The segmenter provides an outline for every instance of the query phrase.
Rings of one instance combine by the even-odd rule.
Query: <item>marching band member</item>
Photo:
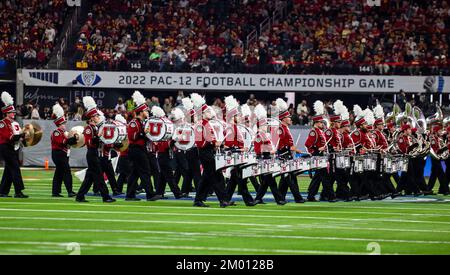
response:
[[[281,123],[278,129],[279,136],[278,137],[278,141],[277,152],[280,159],[287,160],[292,159],[292,152],[297,153],[302,153],[294,144],[292,136],[289,127],[292,123],[291,116],[288,110],[288,105],[283,99],[279,98],[276,101],[276,106],[279,113],[278,118],[281,122]],[[304,203],[305,201],[302,196],[299,190],[295,175],[291,173],[287,173],[282,175],[279,183],[279,190],[282,196],[282,200],[286,201],[285,198],[289,187],[296,203]]]
[[[394,148],[393,143],[397,142],[394,139],[394,134],[397,130],[395,122],[392,118],[393,117],[387,117],[386,120],[386,127],[384,130],[385,136],[387,139],[389,145],[388,150],[389,153],[395,151],[395,146]],[[400,179],[398,173],[394,173],[390,175],[394,180],[397,186],[399,185]]]
[[[342,143],[342,148],[349,151],[349,155],[351,156],[356,154],[356,149],[352,139],[350,135],[350,126],[349,113],[347,107],[343,106],[343,110],[341,113],[341,117],[342,121],[340,130]],[[345,169],[344,178],[341,179],[346,182],[345,183],[347,185],[351,183],[350,178],[352,173],[351,169]],[[358,199],[357,195],[353,189],[354,188],[350,188],[349,193],[349,197],[347,201],[352,201]],[[344,183],[340,183],[343,185]],[[358,188],[355,190],[359,190]]]
[[[196,125],[196,143],[199,150],[199,155],[201,163],[203,167],[203,172],[198,187],[193,206],[200,207],[209,207],[204,202],[207,198],[208,193],[211,188],[213,188],[220,202],[220,206],[223,207],[229,206],[229,202],[226,199],[225,191],[222,182],[222,172],[216,170],[215,165],[214,151],[221,146],[221,143],[217,141],[215,130],[209,122],[213,116],[212,110],[210,106],[206,105],[204,97],[203,99],[199,94],[194,93],[190,95],[195,108],[200,109],[202,116],[201,124]]]
[[[187,160],[188,166],[188,172],[186,183],[183,178],[182,192],[188,194],[192,189],[192,181],[194,185],[196,191],[198,188],[198,184],[200,180],[201,174],[199,152],[197,147],[195,143],[193,147],[185,152],[185,156]],[[186,122],[190,123],[193,127],[196,123],[196,114],[192,100],[188,97],[182,99],[182,104],[186,111]]]
[[[181,176],[183,177],[183,181],[181,189],[181,193],[184,193],[184,197],[188,197],[188,193],[192,191],[192,179],[190,178],[189,163],[188,159],[186,158],[187,152],[186,150],[182,150],[174,147],[175,152],[174,153],[174,160],[176,168],[175,171],[175,181],[177,184],[180,180]],[[185,115],[182,109],[178,107],[172,109],[170,116],[170,118],[174,125],[175,129],[179,126],[181,126],[186,123],[184,122]],[[176,136],[172,138],[177,138]]]
[[[265,108],[259,103],[254,110],[256,116],[256,120],[257,132],[254,142],[254,149],[258,159],[271,159],[276,153],[274,145],[272,142],[270,133],[268,132],[267,117],[267,112]],[[263,202],[263,198],[267,191],[267,188],[270,187],[272,193],[277,204],[282,205],[286,204],[286,201],[282,200],[282,196],[277,187],[276,181],[271,173],[260,176],[260,180],[261,184],[259,188],[255,199],[255,203],[260,204],[266,204]]]
[[[0,187],[0,197],[9,197],[10,188],[12,183],[14,185],[15,193],[14,198],[27,198],[29,197],[22,192],[25,188],[22,177],[20,167],[18,148],[17,144],[21,142],[25,137],[25,133],[22,133],[19,125],[15,120],[16,111],[14,107],[14,101],[11,95],[4,91],[1,95],[1,99],[5,106],[1,110],[5,118],[0,121],[0,154],[4,160],[5,166]]]
[[[108,203],[116,201],[109,196],[108,189],[104,181],[102,168],[101,167],[99,156],[100,138],[98,129],[98,125],[102,122],[99,110],[97,109],[97,105],[92,97],[88,96],[83,97],[83,103],[87,111],[85,115],[88,120],[88,124],[85,128],[83,133],[87,149],[87,153],[86,155],[88,167],[85,177],[76,197],[76,202],[87,202],[85,196],[93,183],[97,185],[104,202]]]
[[[407,172],[402,172],[400,179],[399,185],[397,187],[397,192],[405,191],[407,195],[412,193],[416,196],[424,194],[420,190],[418,186],[417,181],[414,177],[414,163],[412,159],[408,158],[408,168]],[[398,145],[397,145],[399,149],[401,154],[406,155],[419,144],[412,144],[412,138],[411,140],[412,131],[411,126],[405,122],[401,127],[401,133],[397,141]]]
[[[158,185],[156,187],[156,193],[162,197],[164,197],[166,183],[168,183],[170,188],[174,195],[176,199],[187,197],[187,194],[182,194],[175,179],[176,162],[174,158],[174,152],[172,146],[172,140],[168,140],[166,141],[161,141],[155,142],[157,154],[157,158],[160,169],[161,174],[161,178]],[[153,106],[151,110],[152,116],[158,118],[167,118],[163,109],[157,106]]]
[[[325,131],[325,136],[328,141],[328,151],[332,153],[330,160],[330,182],[332,186],[335,180],[337,184],[336,193],[336,197],[341,200],[350,201],[350,191],[348,187],[345,174],[345,170],[336,168],[335,158],[334,154],[342,151],[342,136],[339,130],[341,126],[342,121],[341,114],[345,111],[343,103],[341,100],[336,100],[333,105],[334,114],[328,116],[331,124],[331,127]],[[322,191],[321,197],[325,198],[329,196]]]
[[[239,109],[239,104],[236,99],[232,96],[225,97],[226,117],[226,122],[229,124],[225,131],[226,132],[224,144],[224,149],[233,152],[241,152],[247,150],[244,147],[244,139],[237,125],[239,123],[238,119]],[[246,206],[255,206],[256,204],[248,190],[247,186],[247,182],[242,179],[242,169],[237,167],[233,167],[231,171],[231,176],[226,189],[226,200],[231,201],[232,197],[237,186],[239,186],[240,192]]]
[[[148,155],[147,157],[146,145],[147,139],[145,134],[148,129],[144,129],[144,121],[149,117],[148,108],[145,98],[139,91],[135,91],[132,96],[133,100],[136,105],[134,111],[136,115],[134,119],[131,120],[127,127],[127,131],[129,143],[129,148],[128,155],[132,166],[132,170],[127,183],[126,200],[131,201],[139,201],[136,197],[137,181],[139,178],[141,181],[141,185],[146,193],[146,197],[148,201],[154,201],[159,199],[162,197],[156,194],[155,194],[151,180],[151,170]]]
[[[368,124],[366,118],[370,117],[371,118],[370,114],[366,113],[357,105],[355,105],[353,110],[355,115],[355,125],[357,128],[351,135],[357,154],[362,155],[366,154],[368,150],[372,150],[374,146],[373,141],[368,130]],[[355,196],[357,201],[361,200],[366,199],[370,196],[372,200],[381,199],[376,194],[374,188],[374,175],[368,171],[365,171],[361,173],[353,173],[350,180],[352,191],[353,196]],[[369,196],[366,195],[368,192]]]
[[[123,191],[123,187],[124,183],[126,183],[131,172],[131,165],[128,156],[128,148],[124,149],[126,150],[121,150],[119,154],[119,159],[117,165],[117,171],[119,174],[119,176],[117,180],[117,191],[120,193],[124,192]],[[125,125],[127,125],[127,121],[126,120],[120,113],[115,116],[115,120]]]
[[[440,194],[447,195],[449,194],[449,183],[447,178],[443,170],[440,159],[435,156],[439,157],[440,154],[449,149],[443,141],[442,132],[442,126],[437,120],[431,127],[431,131],[430,135],[431,141],[431,149],[433,153],[431,155],[431,174],[429,178],[428,185],[428,190],[432,192],[437,178],[439,181],[440,185],[438,193]]]
[[[380,186],[384,195],[389,195],[394,198],[400,195],[396,190],[390,179],[391,174],[386,174],[383,170],[383,166],[382,164],[384,155],[387,153],[388,148],[388,144],[387,139],[383,132],[384,128],[384,113],[382,105],[377,105],[374,109],[375,120],[374,124],[375,128],[373,131],[373,133],[375,140],[375,145],[379,152],[377,162],[377,170],[380,176],[379,179]]]
[[[69,197],[77,196],[73,189],[71,169],[69,164],[70,146],[77,143],[78,135],[75,133],[73,137],[69,138],[66,135],[66,121],[63,108],[59,104],[55,104],[53,107],[54,124],[58,127],[52,133],[51,137],[52,159],[55,165],[55,170],[52,183],[52,197],[63,197],[60,193],[63,180]]]
[[[241,106],[241,113],[244,120],[244,125],[250,129],[252,129],[251,118],[252,114],[250,108],[248,104],[244,104],[242,105]],[[252,176],[252,177],[249,178],[251,183],[253,186],[255,191],[258,192],[260,185],[258,182],[257,178]],[[247,181],[247,179],[244,180]]]
[[[324,123],[325,119],[324,108],[323,102],[317,100],[314,105],[315,116],[312,117],[313,124],[313,128],[311,129],[305,142],[305,146],[309,154],[313,156],[323,156],[327,148],[327,141],[325,135],[323,131],[325,127]],[[322,193],[328,196],[327,198],[329,202],[336,202],[335,195],[333,188],[331,180],[330,175],[326,168],[316,170],[308,188],[308,195],[307,200],[311,202],[316,202],[315,196],[316,196],[319,190],[320,184],[322,181],[323,189]]]

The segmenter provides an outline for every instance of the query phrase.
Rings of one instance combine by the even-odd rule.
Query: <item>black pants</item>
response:
[[[294,197],[295,202],[298,202],[304,199],[300,193],[296,175],[292,173],[287,173],[285,174],[280,175],[279,190],[279,191],[281,195],[281,200],[286,200],[285,198],[289,187],[289,190],[290,188],[292,194]]]
[[[340,199],[348,199],[350,196],[350,189],[348,186],[349,178],[348,173],[348,169],[335,169],[331,176],[331,180],[332,184],[335,180],[337,186],[336,189],[336,197]]]
[[[225,195],[225,191],[223,181],[223,176],[221,175],[221,171],[216,171],[215,164],[214,152],[213,148],[205,148],[199,149],[199,156],[201,163],[203,166],[203,173],[201,177],[195,199],[195,202],[205,201],[207,197],[209,190],[212,188],[218,197],[219,201],[224,202],[226,201]]]
[[[252,176],[252,177],[249,178],[251,183],[253,186],[255,191],[258,192],[261,185],[258,182],[257,178]]]
[[[127,182],[128,178],[131,173],[131,165],[128,156],[123,155],[119,157],[117,168],[117,172],[119,173],[119,176],[117,180],[117,184],[118,192],[122,192],[124,183]]]
[[[272,175],[273,174],[266,174],[268,175],[264,175],[260,176],[260,181],[261,183],[257,191],[256,195],[255,200],[260,200],[262,201],[265,194],[266,194],[267,190],[269,187],[276,202],[282,201],[283,200],[282,196],[277,187],[276,181]]]
[[[180,189],[176,181],[175,176],[176,165],[177,163],[175,158],[167,151],[158,153],[158,157],[157,157],[160,169],[161,169],[161,179],[159,183],[156,187],[156,194],[160,195],[164,195],[167,182],[169,186],[175,197],[180,197],[181,193]]]
[[[443,170],[440,159],[439,161],[433,158],[431,159],[432,163],[431,170],[431,174],[428,183],[428,190],[431,191],[433,190],[436,180],[439,179],[440,186],[439,189],[438,193],[444,194],[449,192],[449,183],[447,178]]]
[[[81,185],[77,195],[78,200],[84,199],[84,197],[87,193],[91,187],[92,183],[96,184],[98,187],[100,192],[103,199],[104,200],[110,199],[109,192],[103,177],[103,173],[100,162],[98,150],[96,149],[88,149],[86,156],[87,160],[88,168],[86,172],[86,175]]]
[[[335,199],[335,194],[333,189],[331,180],[331,176],[327,168],[321,168],[323,169],[319,169],[315,170],[315,173],[310,183],[308,190],[308,198],[314,198],[317,194],[319,190],[321,181],[323,186],[322,191],[321,198],[329,200],[334,199]]]
[[[112,191],[114,192],[118,192],[118,185],[115,176],[115,172],[110,159],[107,158],[109,157],[100,157],[100,161],[102,168],[102,169],[106,175],[110,186]]]
[[[242,170],[239,168],[233,168],[235,169],[231,170],[231,175],[230,179],[226,188],[226,200],[230,202],[235,191],[237,186],[239,186],[240,192],[245,203],[250,203],[254,201],[252,196],[251,195],[248,190],[247,183],[247,181],[242,179]]]
[[[198,148],[192,148],[186,152],[186,157],[188,164],[189,179],[187,181],[185,186],[184,182],[183,181],[182,192],[187,193],[185,189],[188,188],[192,181],[193,181],[195,189],[197,191],[198,187],[201,177],[200,163],[199,152]]]
[[[414,160],[409,158],[408,163],[408,168],[407,172],[402,172],[400,179],[399,185],[397,187],[397,191],[399,192],[404,191],[408,194],[415,193],[419,193],[420,191],[419,185],[416,178],[416,171],[413,171],[416,169]]]
[[[179,150],[174,153],[175,158],[174,160],[176,163],[175,176],[175,180],[178,184],[182,176],[183,180],[181,190],[182,193],[188,193],[192,191],[193,191],[192,184],[192,178],[190,174],[191,174],[189,170],[189,162],[187,158],[187,151],[183,151]]]
[[[59,150],[52,150],[52,159],[55,164],[55,170],[52,183],[52,194],[55,195],[60,194],[62,190],[61,189],[62,183],[64,180],[64,184],[68,193],[69,194],[73,192],[73,186],[71,170],[69,163],[69,158],[66,152]]]
[[[14,189],[16,194],[21,193],[25,189],[21,173],[20,166],[18,151],[14,150],[13,146],[6,144],[0,144],[0,153],[5,163],[5,167],[2,179],[0,186],[0,193],[5,195],[9,194],[12,183],[14,185]]]
[[[153,179],[153,184],[155,188],[155,189],[160,185],[161,179],[161,168],[160,168],[158,160],[156,156],[156,153],[150,152],[146,154],[148,155],[147,156],[149,161],[150,169],[150,174]],[[139,189],[145,189],[141,186],[139,186]]]
[[[129,150],[128,156],[131,163],[132,169],[131,173],[128,179],[127,185],[126,198],[133,198],[136,196],[137,182],[139,178],[141,181],[141,186],[144,190],[148,199],[154,196],[155,194],[151,181],[151,173],[149,159],[147,155],[146,151],[144,147],[134,145],[130,145]]]
[[[421,191],[428,191],[428,187],[424,176],[424,170],[426,162],[423,157],[417,157],[412,159],[414,164],[414,173],[418,187]]]
[[[374,197],[378,195],[378,193],[375,187],[376,182],[376,178],[377,172],[373,171],[364,171],[360,173],[355,173],[353,172],[350,177],[351,192],[350,193],[352,197],[356,197],[357,198],[368,195],[371,197]]]

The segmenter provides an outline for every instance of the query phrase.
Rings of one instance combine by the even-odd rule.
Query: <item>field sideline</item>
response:
[[[382,254],[450,254],[450,197],[439,196],[398,198],[394,200],[353,202],[290,204],[279,206],[272,202],[247,208],[240,200],[237,206],[221,209],[216,200],[208,202],[211,208],[193,208],[191,200],[162,200],[154,202],[125,202],[122,198],[113,204],[103,204],[100,197],[86,197],[91,203],[83,204],[75,203],[73,198],[50,198],[53,170],[22,170],[29,199],[0,198],[0,254],[189,254],[370,254],[373,246]],[[305,191],[310,180],[306,177],[300,180],[301,191]],[[81,184],[74,176],[75,192]]]

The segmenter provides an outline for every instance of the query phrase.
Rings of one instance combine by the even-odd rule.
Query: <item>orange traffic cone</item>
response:
[[[48,170],[49,168],[49,163],[48,158],[45,158],[44,164],[45,170]]]

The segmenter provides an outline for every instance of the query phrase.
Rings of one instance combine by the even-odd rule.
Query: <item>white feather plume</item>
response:
[[[279,111],[279,112],[283,112],[287,110],[288,108],[288,106],[286,102],[281,98],[277,98],[276,101],[276,106]]]
[[[381,105],[377,105],[373,110],[375,117],[375,118],[379,119],[380,118],[384,118],[384,111],[382,106]]]
[[[186,97],[182,99],[182,104],[184,108],[188,111],[192,110],[194,107],[192,100],[188,97]]]
[[[138,106],[139,106],[145,103],[146,101],[145,97],[138,91],[137,90],[133,93],[132,98],[134,103]]]
[[[349,118],[349,112],[346,106],[343,106],[343,112],[341,114],[341,119],[344,120],[348,120]]]
[[[90,96],[86,96],[84,97],[83,98],[83,104],[84,106],[88,111],[97,107],[97,105],[94,99]]]
[[[353,110],[353,112],[356,118],[359,118],[364,116],[364,114],[362,108],[358,105],[354,105]]]
[[[160,118],[165,116],[165,113],[163,109],[158,106],[153,106],[151,110],[152,115],[155,117]]]
[[[185,116],[183,111],[179,108],[174,108],[173,110],[172,108],[171,115],[173,120],[176,121],[184,118]]]
[[[249,106],[247,105],[249,104],[244,104],[242,105],[241,106],[241,112],[244,117],[251,116],[251,111]]]
[[[224,101],[225,103],[227,112],[232,110],[240,106],[239,105],[239,104],[235,98],[231,95],[226,97],[225,97]]]
[[[127,124],[127,122],[125,118],[120,114],[118,114],[115,116],[115,120],[124,124]]]
[[[206,102],[204,98],[197,93],[192,93],[190,96],[190,97],[195,108],[199,108]]]
[[[333,105],[333,109],[335,114],[338,115],[343,115],[341,114],[345,111],[345,107],[346,108],[341,100],[336,100]]]
[[[373,125],[375,121],[374,113],[368,108],[367,107],[364,111],[364,118],[366,121],[368,125]]]
[[[60,104],[55,104],[52,109],[53,114],[58,118],[63,117],[64,115],[64,111],[62,107],[61,108]]]
[[[1,99],[2,101],[5,105],[6,106],[13,105],[14,103],[13,97],[7,92],[5,91],[3,91],[1,95]]]
[[[267,118],[267,111],[263,105],[259,104],[255,107],[254,111],[255,115],[256,116],[258,120],[259,119]]]
[[[313,108],[316,115],[323,115],[324,113],[324,103],[322,101],[318,100],[314,102]]]
[[[216,118],[217,117],[217,113],[214,109],[213,107],[209,106],[207,106],[209,107],[205,110],[210,113],[212,118]]]

